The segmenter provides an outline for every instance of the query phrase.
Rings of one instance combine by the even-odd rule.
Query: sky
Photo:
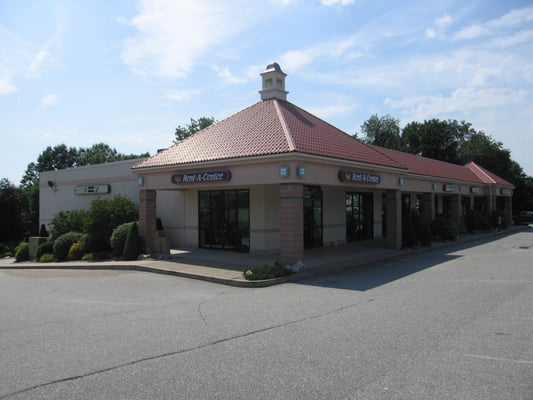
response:
[[[221,120],[259,101],[260,74],[270,62],[278,62],[287,75],[288,100],[348,133],[361,135],[361,125],[374,114],[399,118],[401,127],[412,121],[422,122],[433,118],[463,120],[502,143],[529,176],[533,175],[533,2],[516,0],[439,0],[185,0],[0,0],[0,176],[18,185],[26,169],[48,146],[65,145],[80,148],[103,142],[125,154],[154,153],[173,144],[175,128],[203,116]]]

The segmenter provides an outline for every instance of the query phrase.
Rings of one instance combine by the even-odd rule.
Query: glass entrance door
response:
[[[359,192],[361,193],[346,193],[346,234],[348,242],[360,240],[373,239],[373,194],[371,193]]]
[[[199,192],[199,247],[204,248],[208,248],[225,249],[243,251],[249,251],[249,194],[248,190],[219,190],[217,191],[203,191]]]
[[[322,220],[323,215],[322,208],[322,191],[320,186],[304,186],[304,248],[319,247],[323,246],[323,224]]]

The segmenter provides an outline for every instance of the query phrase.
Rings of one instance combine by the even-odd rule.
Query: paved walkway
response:
[[[258,255],[225,251],[200,249],[172,250],[170,255],[162,255],[158,258],[147,258],[143,260],[129,261],[112,261],[45,263],[29,262],[15,263],[13,258],[0,259],[0,269],[112,269],[134,270],[173,275],[177,276],[214,282],[228,285],[244,287],[262,287],[285,282],[298,280],[303,278],[320,274],[335,272],[367,264],[375,263],[396,257],[419,252],[426,252],[459,244],[474,243],[481,240],[490,240],[501,236],[532,228],[520,226],[511,226],[507,229],[497,232],[464,235],[455,242],[438,242],[429,247],[413,249],[392,250],[384,249],[382,241],[378,240],[348,244],[340,246],[309,249],[305,251],[304,266],[303,270],[286,277],[261,281],[249,281],[244,279],[243,272],[246,266],[259,266],[273,263],[276,259],[275,255]]]

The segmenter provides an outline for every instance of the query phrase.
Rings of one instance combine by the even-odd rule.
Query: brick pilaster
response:
[[[461,227],[462,225],[462,209],[461,196],[459,195],[452,195],[451,198],[451,220],[457,227]]]
[[[398,190],[386,190],[386,222],[387,226],[386,243],[386,247],[392,249],[400,249],[402,244],[402,219],[401,196],[401,192]]]
[[[304,256],[304,235],[303,231],[304,227],[303,198],[303,185],[299,184],[282,184],[280,188],[280,263],[283,265],[292,265],[298,261],[302,261]]]
[[[435,203],[435,194],[433,193],[424,193],[423,196],[423,210],[422,219],[424,223],[428,224],[433,220],[434,220],[436,216]]]
[[[156,190],[140,190],[139,195],[140,200],[139,209],[139,232],[144,241],[145,246],[148,253],[152,251],[154,247],[154,238],[157,230],[156,225]]]

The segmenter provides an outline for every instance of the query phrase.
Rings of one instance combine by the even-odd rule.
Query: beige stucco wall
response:
[[[346,208],[345,204],[346,200],[346,189],[341,187],[327,186],[323,186],[323,242],[324,246],[338,245],[346,243]]]
[[[39,192],[40,213],[39,218],[40,224],[48,225],[54,216],[61,210],[82,209],[88,210],[93,199],[97,198],[111,198],[117,194],[125,196],[137,204],[139,203],[139,190],[136,176],[129,168],[140,161],[137,159],[118,162],[53,171],[42,172],[40,175]],[[104,194],[78,195],[74,193],[75,186],[90,185],[102,185],[108,183],[111,187],[110,193]],[[48,182],[53,182],[53,188],[49,186]]]
[[[279,251],[280,243],[279,214],[279,202],[280,192],[279,185],[265,185],[261,186],[254,186],[250,187],[250,245],[254,253],[275,253]]]

